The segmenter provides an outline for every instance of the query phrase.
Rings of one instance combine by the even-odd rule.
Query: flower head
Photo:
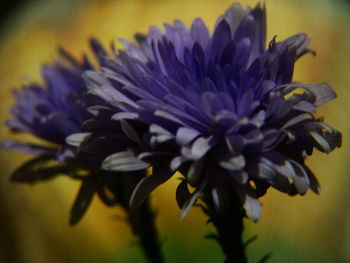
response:
[[[226,189],[234,191],[241,200],[247,215],[255,221],[259,219],[261,210],[258,198],[271,186],[287,194],[305,194],[309,188],[318,193],[318,181],[303,161],[311,154],[314,148],[329,153],[340,144],[340,133],[313,115],[317,107],[336,97],[330,85],[296,83],[292,80],[295,62],[303,55],[311,52],[308,48],[309,40],[305,34],[298,34],[280,42],[273,38],[266,47],[266,21],[265,8],[258,4],[254,9],[245,9],[235,3],[224,15],[219,17],[212,35],[201,19],[195,19],[189,29],[180,20],[171,25],[165,24],[165,31],[152,26],[147,35],[137,35],[138,45],[124,41],[125,49],[118,52],[116,59],[110,59],[102,70],[86,73],[89,89],[108,104],[103,110],[110,113],[112,122],[124,124],[126,135],[143,146],[134,148],[130,146],[128,151],[118,152],[104,160],[103,168],[109,170],[131,170],[144,169],[148,165],[153,167],[153,175],[142,179],[134,191],[131,201],[132,205],[138,204],[155,188],[179,170],[186,178],[179,186],[177,192],[178,203],[183,209],[183,217],[200,195],[204,188],[209,188],[218,210],[224,202]],[[187,183],[196,188],[193,193],[188,192]]]
[[[55,62],[42,68],[42,76],[44,84],[31,83],[14,92],[16,103],[11,109],[14,118],[7,120],[6,124],[12,131],[29,133],[36,137],[57,146],[50,147],[40,146],[37,144],[30,144],[17,142],[9,140],[2,143],[3,147],[10,150],[25,152],[37,155],[44,154],[55,156],[57,160],[62,160],[63,148],[69,147],[65,141],[67,136],[82,131],[81,124],[94,116],[87,109],[87,90],[82,75],[83,71],[94,69],[86,56],[82,62],[75,59],[62,49],[60,49],[62,59]]]
[[[14,116],[5,123],[14,131],[31,134],[47,143],[28,143],[11,140],[1,141],[1,147],[7,150],[23,152],[36,156],[24,164],[12,174],[11,181],[31,183],[50,179],[60,174],[65,174],[72,178],[81,180],[82,184],[72,209],[70,223],[75,224],[81,219],[89,205],[95,193],[108,205],[116,204],[116,200],[112,200],[105,192],[106,186],[114,185],[116,181],[121,184],[122,178],[115,178],[106,172],[100,171],[100,163],[106,156],[83,152],[79,152],[74,144],[90,134],[83,133],[85,128],[91,126],[90,120],[96,116],[87,107],[92,98],[88,95],[87,88],[82,75],[85,70],[91,70],[95,68],[86,56],[80,61],[74,58],[64,50],[60,49],[61,59],[50,65],[44,66],[42,70],[43,84],[33,84],[25,85],[21,90],[13,92],[17,103],[10,109]],[[100,65],[103,65],[106,52],[97,40],[91,38],[90,45]],[[114,134],[119,132],[123,138],[127,138],[118,127],[113,130]],[[121,197],[126,193],[120,192]]]

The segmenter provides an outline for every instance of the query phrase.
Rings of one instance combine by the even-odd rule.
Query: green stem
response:
[[[131,174],[127,173],[123,174],[114,174],[115,181],[109,185],[117,200],[118,204],[122,206],[127,213],[128,221],[134,235],[138,238],[140,247],[143,251],[146,258],[149,263],[164,263],[164,260],[161,249],[158,232],[155,224],[156,214],[151,207],[151,203],[149,199],[145,200],[136,210],[129,210],[129,202],[131,194],[137,184],[146,174],[145,172],[134,172]]]
[[[242,237],[243,229],[244,229],[243,222],[244,213],[241,204],[233,191],[226,191],[227,197],[227,202],[225,202],[225,207],[219,211],[215,208],[213,198],[211,193],[208,188],[204,192],[203,202],[204,201],[206,205],[205,213],[209,216],[211,221],[217,230],[216,239],[221,247],[226,257],[224,263],[246,263],[247,261],[245,253],[245,249],[244,244]]]
[[[139,238],[141,248],[142,248],[145,255],[149,262],[156,263],[163,263],[164,261],[162,254],[157,230],[155,224],[155,212],[151,208],[149,199],[146,199],[135,211],[129,212],[129,222],[133,229],[134,234]]]

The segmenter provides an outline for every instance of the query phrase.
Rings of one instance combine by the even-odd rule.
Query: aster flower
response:
[[[305,163],[305,159],[316,149],[328,153],[340,146],[341,136],[339,132],[323,122],[323,118],[316,118],[314,114],[317,107],[335,98],[335,92],[327,83],[309,84],[293,82],[294,63],[303,55],[314,52],[307,48],[310,41],[303,32],[280,42],[273,38],[266,48],[266,9],[259,4],[253,9],[244,9],[238,4],[234,4],[217,22],[211,35],[201,18],[195,19],[189,29],[180,21],[175,21],[173,25],[165,24],[165,31],[153,26],[147,35],[137,35],[137,45],[123,40],[126,49],[116,53],[117,59],[110,59],[102,70],[84,73],[90,90],[107,103],[99,113],[108,112],[112,122],[119,122],[128,127],[126,135],[142,146],[115,153],[104,160],[103,169],[117,171],[145,169],[148,165],[153,168],[153,174],[141,180],[135,189],[131,201],[131,206],[136,206],[156,187],[170,178],[178,170],[185,176],[177,191],[177,198],[184,217],[205,188],[209,192],[215,209],[220,210],[225,206],[227,191],[234,192],[241,202],[247,216],[256,221],[260,219],[261,209],[258,199],[270,186],[290,195],[304,195],[309,188],[318,194],[319,186],[317,180]],[[196,189],[193,193],[188,192],[187,183]]]
[[[316,149],[328,153],[340,146],[341,136],[339,132],[323,122],[322,118],[314,117],[317,107],[335,98],[334,90],[327,83],[315,84],[298,83],[293,81],[294,63],[305,54],[314,52],[308,48],[309,40],[305,34],[301,33],[279,42],[274,37],[266,48],[266,9],[259,4],[253,9],[244,9],[238,4],[234,4],[224,15],[220,16],[211,35],[201,18],[195,19],[189,29],[180,21],[164,25],[165,31],[152,26],[147,35],[136,34],[137,44],[122,40],[125,50],[115,51],[115,58],[107,58],[104,67],[97,71],[86,71],[85,78],[91,93],[102,99],[105,103],[94,107],[96,116],[105,116],[105,123],[99,124],[93,122],[88,136],[74,135],[80,138],[80,149],[97,147],[106,151],[115,152],[103,161],[102,168],[111,171],[135,171],[152,167],[153,173],[140,181],[134,189],[130,202],[131,207],[136,207],[157,187],[169,179],[177,170],[185,176],[177,188],[176,197],[184,217],[200,197],[204,203],[203,209],[218,230],[217,238],[227,256],[227,262],[245,262],[244,249],[241,238],[243,227],[241,218],[245,215],[257,222],[261,215],[260,197],[271,187],[290,195],[305,195],[309,188],[318,194],[319,186],[317,179],[306,165],[305,160]],[[135,143],[120,151],[113,145],[102,144],[108,138],[117,142],[121,140],[103,131],[103,127],[112,126],[119,122],[125,134]],[[188,184],[195,189],[191,194]]]
[[[7,150],[28,153],[36,156],[23,165],[12,174],[11,180],[19,182],[35,182],[48,179],[63,173],[73,178],[82,180],[82,185],[72,210],[70,223],[74,224],[78,222],[86,211],[95,191],[99,192],[102,199],[109,203],[102,189],[102,180],[91,176],[82,176],[81,171],[84,166],[85,172],[97,170],[99,166],[98,158],[94,158],[77,152],[73,147],[68,145],[65,141],[70,134],[82,131],[82,124],[93,116],[86,108],[87,103],[86,86],[82,77],[83,71],[93,69],[92,65],[85,55],[81,63],[64,50],[60,49],[61,59],[50,65],[44,66],[42,70],[43,84],[34,83],[26,85],[19,90],[13,91],[16,103],[10,110],[14,117],[6,121],[7,126],[14,132],[31,134],[47,143],[28,143],[11,140],[6,140],[1,143],[2,148]],[[97,41],[92,39],[91,43],[96,55],[103,52]],[[53,164],[53,159],[59,163]]]
[[[224,188],[234,190],[244,206],[246,214],[256,222],[260,217],[261,209],[257,198],[265,193],[270,186],[290,195],[305,194],[310,187],[316,193],[319,188],[318,181],[303,161],[316,149],[328,153],[340,145],[340,133],[313,115],[317,107],[336,97],[335,93],[327,83],[313,84],[297,83],[292,81],[295,62],[306,53],[314,53],[307,48],[310,41],[305,34],[297,34],[281,42],[272,39],[265,49],[266,27],[265,8],[258,5],[253,9],[243,9],[239,4],[235,4],[217,21],[213,34],[209,33],[202,19],[196,18],[189,29],[179,20],[172,25],[165,24],[165,32],[153,26],[147,35],[137,35],[138,45],[124,41],[126,49],[119,51],[118,59],[112,59],[98,72],[85,73],[91,91],[107,102],[112,120],[130,124],[131,138],[142,142],[145,150],[131,149],[127,152],[119,152],[105,159],[103,167],[109,170],[123,170],[127,163],[130,170],[144,169],[146,162],[155,169],[153,175],[143,179],[135,190],[131,203],[136,203],[176,171],[181,171],[185,177],[178,190],[178,199],[185,215],[206,186],[210,186],[216,208],[220,210],[224,196]],[[191,195],[185,186],[187,183],[197,189]],[[133,125],[139,126],[132,130]]]
[[[155,226],[155,215],[147,202],[138,210],[130,211],[128,203],[131,193],[137,182],[145,176],[146,170],[132,173],[111,173],[100,169],[102,160],[113,152],[106,151],[103,155],[96,146],[92,152],[87,147],[82,152],[75,147],[77,141],[88,135],[85,131],[93,127],[98,129],[100,123],[104,123],[104,116],[100,115],[96,117],[93,109],[88,109],[88,104],[97,101],[103,104],[98,98],[89,95],[82,75],[84,71],[95,69],[85,54],[81,62],[64,50],[60,49],[61,60],[43,67],[42,74],[45,84],[33,84],[25,85],[21,90],[13,92],[17,103],[10,109],[14,117],[6,122],[12,131],[31,134],[47,143],[27,143],[11,140],[6,140],[1,143],[1,147],[7,150],[29,153],[36,156],[24,164],[12,174],[11,180],[24,183],[32,183],[50,179],[58,175],[63,174],[83,182],[72,208],[70,218],[70,225],[77,224],[86,212],[95,194],[108,206],[119,204],[126,212],[128,221],[134,234],[140,238],[140,244],[150,262],[163,262],[158,240],[158,236]],[[119,138],[117,146],[108,138],[99,142],[102,146],[106,145],[115,146],[120,151],[133,143],[123,132],[121,125],[115,125],[103,128],[104,133],[111,133],[112,138]],[[107,53],[97,39],[91,39],[90,44],[100,66],[103,65]],[[92,125],[90,120],[95,118]]]

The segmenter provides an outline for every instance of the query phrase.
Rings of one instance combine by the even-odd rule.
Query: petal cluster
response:
[[[177,197],[184,216],[200,195],[204,188],[209,188],[218,208],[225,202],[224,192],[228,189],[236,192],[242,203],[248,216],[255,220],[259,220],[261,209],[258,199],[271,186],[290,195],[306,193],[309,188],[318,193],[318,181],[303,161],[316,149],[328,153],[340,144],[340,133],[314,116],[316,109],[336,96],[331,87],[326,83],[316,84],[296,83],[292,81],[295,62],[306,53],[314,53],[308,49],[309,40],[305,34],[298,34],[280,42],[274,38],[266,45],[266,20],[265,7],[258,4],[254,9],[244,9],[238,4],[234,4],[225,14],[219,17],[212,34],[201,19],[195,19],[189,29],[180,21],[164,25],[164,30],[152,26],[146,35],[138,34],[136,44],[123,40],[126,49],[115,52],[116,57],[107,59],[106,64],[98,71],[87,71],[85,77],[90,91],[106,103],[101,107],[95,106],[99,115],[108,114],[110,125],[122,125],[124,133],[136,144],[129,146],[127,151],[114,150],[114,154],[106,158],[103,165],[104,169],[118,171],[145,169],[151,165],[154,173],[140,181],[133,194],[131,204],[138,204],[156,187],[170,178],[176,171],[180,171],[185,178],[178,188]],[[187,184],[196,189],[190,194]]]
[[[3,149],[28,153],[35,156],[19,167],[11,176],[12,181],[27,183],[33,183],[47,180],[62,174],[81,181],[81,186],[71,211],[70,224],[76,224],[83,216],[96,192],[105,205],[113,205],[118,203],[126,209],[128,203],[116,200],[126,194],[126,190],[120,192],[119,197],[116,192],[112,199],[105,190],[117,184],[127,186],[136,184],[132,181],[126,182],[122,176],[118,177],[107,172],[100,170],[101,161],[112,152],[107,151],[106,155],[97,154],[99,147],[94,147],[94,153],[90,153],[87,148],[81,147],[83,151],[79,151],[75,146],[91,134],[84,132],[84,129],[91,126],[91,120],[94,116],[94,110],[88,108],[89,101],[96,103],[97,98],[90,98],[82,73],[87,70],[93,70],[94,66],[85,55],[82,60],[77,60],[64,50],[60,49],[61,58],[52,64],[43,67],[42,72],[43,84],[29,84],[14,92],[16,103],[10,110],[14,117],[5,122],[13,131],[30,134],[43,141],[42,143],[29,143],[12,140],[4,140],[0,145]],[[90,44],[94,54],[100,65],[103,65],[106,52],[96,39],[91,39]],[[124,145],[128,143],[128,137],[124,135],[120,127],[113,128],[113,138],[118,137],[124,138]],[[108,127],[104,126],[104,132],[108,131]],[[135,178],[140,178],[140,174],[135,174]],[[98,103],[104,104],[99,99]]]
[[[3,141],[1,144],[2,148],[14,151],[24,152],[36,155],[47,155],[52,156],[59,162],[64,163],[70,159],[76,158],[76,150],[67,143],[67,137],[73,134],[83,132],[83,124],[95,116],[89,111],[88,104],[91,99],[88,95],[87,87],[82,75],[85,70],[92,70],[95,68],[86,55],[84,55],[82,60],[78,60],[73,57],[63,49],[59,48],[60,58],[52,64],[46,65],[42,68],[42,74],[43,83],[30,83],[24,86],[20,89],[14,91],[15,104],[11,107],[12,118],[6,121],[6,125],[14,132],[27,133],[31,134],[47,143],[45,144],[35,143],[33,144],[10,140]],[[90,39],[90,46],[100,66],[103,65],[106,53],[101,44],[95,39]],[[77,138],[72,137],[69,144],[75,144],[71,141]]]

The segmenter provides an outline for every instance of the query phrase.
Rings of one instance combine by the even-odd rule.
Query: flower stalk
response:
[[[135,211],[129,211],[129,222],[132,227],[134,233],[139,239],[139,244],[143,251],[143,252],[150,263],[163,263],[164,261],[161,249],[161,246],[157,229],[155,224],[156,214],[154,210],[152,210],[151,203],[149,199],[148,199],[140,205]]]
[[[152,208],[150,199],[148,198],[139,206],[133,210],[129,206],[129,202],[132,191],[140,180],[146,176],[146,171],[140,171],[138,172],[119,174],[110,178],[115,181],[109,184],[110,189],[117,199],[117,201],[127,213],[127,220],[133,233],[138,239],[138,243],[149,263],[163,263],[164,261],[158,231],[156,227],[156,213]]]
[[[210,192],[210,189],[204,189],[203,200],[206,206],[203,210],[209,217],[209,221],[213,224],[216,229],[217,233],[209,237],[215,239],[219,244],[226,257],[224,263],[246,263],[247,261],[245,253],[245,247],[242,236],[244,227],[243,224],[244,211],[240,202],[233,191],[226,191],[227,198],[227,202],[225,202],[225,207],[222,207],[219,212],[215,206],[213,196]]]

